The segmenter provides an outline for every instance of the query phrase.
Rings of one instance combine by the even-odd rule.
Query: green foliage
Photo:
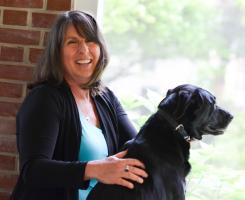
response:
[[[156,0],[152,1],[148,0],[107,0],[105,6],[106,13],[104,22],[106,39],[111,40],[112,47],[114,50],[119,52],[126,51],[131,44],[132,40],[137,43],[137,48],[143,50],[141,59],[146,57],[167,57],[176,55],[176,53],[189,56],[207,56],[210,49],[222,48],[224,47],[221,40],[217,36],[209,37],[213,34],[218,22],[220,11],[209,5],[202,0],[181,0],[183,1],[175,0],[168,1]]]
[[[213,65],[204,61],[205,62],[202,62],[198,63],[197,69],[198,79],[198,85],[202,85],[202,87],[209,88],[211,88],[216,85],[218,87],[219,85],[221,89],[224,84],[225,66],[220,64],[215,64]],[[218,92],[217,90],[216,95]]]
[[[244,199],[245,193],[242,194],[241,192],[244,187],[245,170],[238,170],[228,164],[238,161],[232,157],[232,153],[229,152],[229,145],[228,147],[225,145],[227,151],[226,156],[222,155],[220,162],[223,159],[222,163],[210,162],[210,158],[211,159],[219,158],[216,153],[220,150],[218,145],[213,146],[209,144],[207,147],[198,149],[192,150],[191,154],[191,158],[192,170],[190,174],[187,179],[187,195],[188,199],[201,199],[205,200],[214,199],[225,199],[229,200]],[[225,159],[228,156],[229,160]],[[224,145],[223,143],[219,145]]]
[[[157,108],[157,104],[159,103],[162,98],[162,96],[155,92],[150,90],[147,90],[145,96],[146,97],[140,96],[126,96],[121,98],[121,102],[126,109],[131,119],[137,130],[141,129],[140,128],[144,123],[150,115],[151,113],[155,112]]]
[[[143,61],[150,59],[175,57],[177,55],[185,56],[193,59],[202,58],[206,58],[210,55],[210,51],[215,51],[222,59],[227,60],[231,53],[242,57],[245,53],[245,42],[244,38],[245,30],[245,5],[243,0],[227,1],[226,2],[197,0],[173,0],[169,1],[157,0],[105,0],[104,32],[111,49],[114,54],[133,54],[132,49],[136,52],[140,52],[139,56],[135,57],[135,63],[139,60]]]

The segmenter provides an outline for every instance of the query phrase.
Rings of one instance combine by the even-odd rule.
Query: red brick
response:
[[[0,56],[0,60],[3,61],[9,61],[22,62],[23,60],[23,55],[24,49],[20,47],[9,47],[3,46],[1,47]]]
[[[14,119],[10,119],[1,117],[0,122],[0,135],[14,135],[16,132],[16,120]]]
[[[0,102],[0,116],[8,116],[8,117],[12,116],[12,117],[16,116],[18,110],[20,105],[18,103],[8,102]]]
[[[5,192],[1,192],[0,190],[0,200],[9,200],[10,198],[11,193]]]
[[[0,64],[0,78],[5,79],[17,80],[28,81],[32,80],[32,76],[34,68],[32,67],[24,66],[6,65]]]
[[[14,186],[15,186],[18,176],[19,175],[11,174],[1,173],[0,176],[0,188],[5,190],[12,191]]]
[[[43,0],[1,0],[0,2],[0,6],[11,7],[28,8],[43,8]]]
[[[63,11],[70,10],[71,8],[71,0],[48,0],[47,5],[47,10],[52,10]]]
[[[23,89],[23,85],[21,84],[10,83],[0,82],[0,96],[3,97],[18,98],[22,97]]]
[[[29,59],[31,63],[37,63],[41,56],[43,52],[43,49],[41,49],[31,48],[30,50]]]
[[[40,32],[38,31],[21,30],[15,29],[8,29],[0,28],[0,42],[7,43],[17,44],[30,45],[37,45],[39,44],[40,36]]]
[[[12,25],[20,25],[25,26],[27,23],[27,12],[25,11],[9,10],[4,10],[3,17],[3,24]]]
[[[14,137],[8,137],[0,135],[0,152],[5,153],[17,153],[16,139],[15,135]]]
[[[17,169],[16,168],[15,165],[16,167],[15,161],[16,163],[16,158],[15,156],[1,155],[0,156],[0,170],[9,170],[13,171]]]
[[[56,14],[39,13],[33,13],[32,16],[32,26],[35,27],[46,28],[50,28],[55,20],[57,16]]]

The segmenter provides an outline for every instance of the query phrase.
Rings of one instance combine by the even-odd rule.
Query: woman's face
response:
[[[100,48],[98,44],[94,42],[88,41],[83,37],[78,34],[74,26],[73,25],[69,25],[68,27],[65,35],[63,47],[62,46],[61,52],[62,60],[64,68],[64,77],[66,81],[70,84],[84,84],[88,82],[90,80],[98,62],[100,54]]]

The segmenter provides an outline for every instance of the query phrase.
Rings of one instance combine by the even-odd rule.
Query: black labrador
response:
[[[223,133],[225,129],[231,121],[233,117],[230,113],[217,106],[215,97],[208,91],[196,86],[185,84],[177,87],[168,91],[166,96],[160,103],[158,107],[158,111],[150,117],[142,127],[135,139],[134,139],[127,144],[128,152],[126,157],[131,158],[136,158],[140,160],[145,164],[148,175],[143,184],[135,183],[135,187],[131,190],[121,186],[115,185],[109,185],[98,183],[88,196],[88,200],[185,200],[185,178],[190,171],[191,167],[188,161],[189,157],[190,141],[196,139],[201,140],[203,135],[209,134],[214,135],[218,135]]]

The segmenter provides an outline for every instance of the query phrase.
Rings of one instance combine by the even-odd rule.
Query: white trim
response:
[[[74,0],[74,10],[79,10],[87,12],[93,16],[96,20],[100,27],[102,27],[103,10],[104,0]]]

